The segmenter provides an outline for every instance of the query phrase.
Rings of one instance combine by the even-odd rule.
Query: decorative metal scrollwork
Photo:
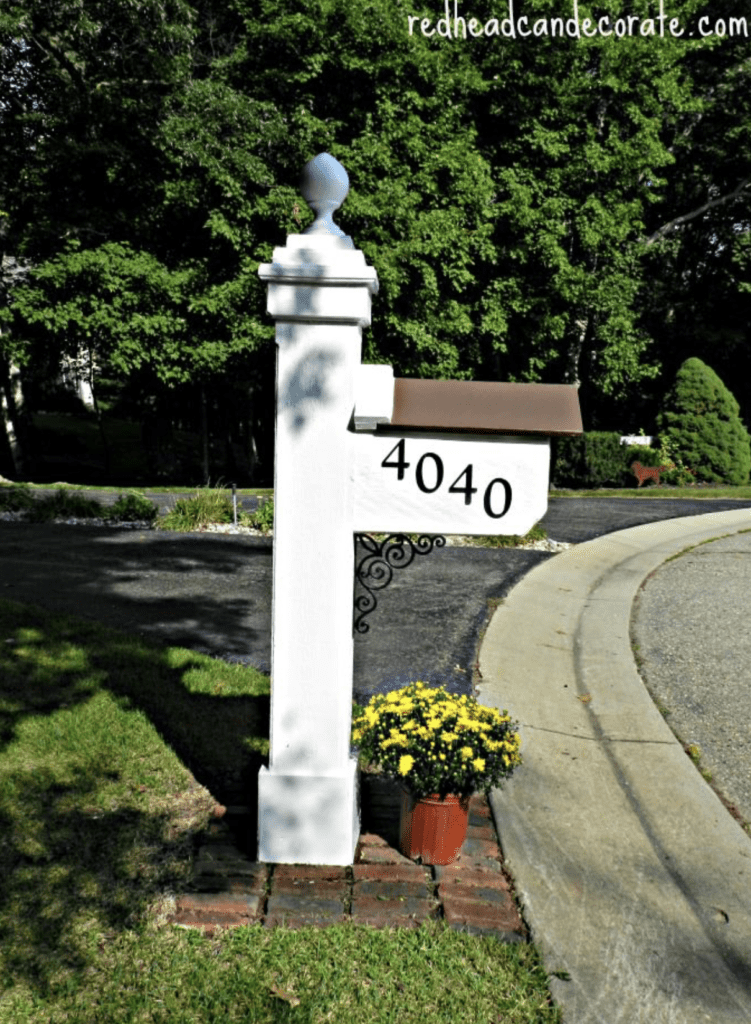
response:
[[[370,626],[364,620],[377,606],[377,599],[372,591],[384,589],[392,581],[394,570],[404,568],[412,563],[416,555],[424,555],[447,544],[444,536],[420,535],[415,542],[404,534],[390,534],[380,543],[368,534],[355,534],[355,545],[359,544],[367,551],[355,568],[355,581],[367,591],[355,598],[354,604],[356,615],[353,628],[360,634],[368,633]]]

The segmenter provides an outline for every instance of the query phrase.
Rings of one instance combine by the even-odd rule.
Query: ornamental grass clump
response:
[[[507,712],[480,705],[473,697],[451,695],[443,688],[432,688],[421,682],[415,682],[404,688],[373,697],[364,708],[357,705],[353,707],[352,741],[369,764],[377,767],[386,775],[398,779],[415,798],[439,794],[442,799],[450,793],[464,797],[482,789],[487,794],[521,764],[520,737]]]

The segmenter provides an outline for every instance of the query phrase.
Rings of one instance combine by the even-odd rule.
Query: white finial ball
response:
[[[307,163],[302,172],[300,189],[303,196],[316,215],[316,220],[302,234],[332,234],[339,237],[346,237],[344,232],[332,221],[333,212],[341,206],[349,191],[349,180],[346,170],[334,157],[327,153],[321,153]]]

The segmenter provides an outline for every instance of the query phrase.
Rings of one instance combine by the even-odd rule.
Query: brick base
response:
[[[379,928],[398,927],[413,928],[428,920],[444,920],[449,928],[479,935],[491,935],[504,942],[526,941],[528,936],[513,897],[511,881],[503,869],[502,856],[489,805],[484,795],[475,795],[471,801],[468,835],[456,860],[448,866],[424,866],[403,856],[397,848],[399,793],[383,779],[373,780],[375,798],[369,803],[363,786],[363,827],[353,866],[270,865],[250,860],[238,847],[228,820],[221,809],[202,840],[196,860],[193,891],[179,896],[170,923],[212,934],[219,929],[257,923],[267,927],[322,927],[349,923]]]

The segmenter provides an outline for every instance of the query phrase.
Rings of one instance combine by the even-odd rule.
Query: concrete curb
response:
[[[509,710],[521,723],[524,764],[515,777],[490,796],[504,856],[548,972],[568,975],[569,981],[553,977],[550,988],[568,1024],[696,1024],[701,1021],[728,1024],[751,1020],[751,839],[732,818],[696,770],[654,706],[635,668],[629,630],[632,602],[643,579],[669,557],[692,544],[751,527],[751,511],[747,509],[655,523],[618,532],[573,548],[536,567],[518,584],[491,620],[480,655],[480,701]]]

